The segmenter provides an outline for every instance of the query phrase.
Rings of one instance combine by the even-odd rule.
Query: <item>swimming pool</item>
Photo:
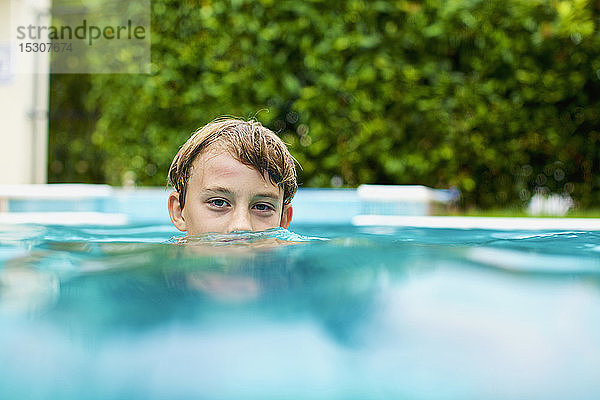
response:
[[[99,399],[116,398],[139,399],[364,399],[593,399],[600,395],[600,232],[580,230],[539,231],[425,228],[302,223],[291,225],[296,234],[321,238],[290,245],[274,245],[271,240],[202,243],[186,246],[165,243],[175,232],[168,223],[138,224],[115,226],[4,225],[0,229],[0,391],[2,399]]]

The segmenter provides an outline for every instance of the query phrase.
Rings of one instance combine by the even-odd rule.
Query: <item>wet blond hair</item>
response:
[[[259,122],[252,120],[247,121],[236,119],[226,118],[214,120],[198,130],[189,138],[179,150],[172,162],[168,176],[168,182],[178,192],[181,209],[184,208],[187,187],[191,174],[194,161],[202,152],[214,145],[228,151],[236,160],[256,170],[263,176],[267,175],[271,183],[283,189],[285,205],[290,203],[297,189],[296,171],[294,161],[285,144],[278,136]]]

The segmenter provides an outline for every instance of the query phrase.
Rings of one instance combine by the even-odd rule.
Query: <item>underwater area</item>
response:
[[[200,236],[192,239],[172,238],[173,227],[160,224],[119,227],[82,226],[7,225],[0,228],[0,391],[2,399],[97,399],[116,398],[139,399],[348,399],[352,398],[463,399],[529,399],[598,398],[600,387],[600,233],[588,231],[512,231],[377,227],[306,224],[266,232]]]

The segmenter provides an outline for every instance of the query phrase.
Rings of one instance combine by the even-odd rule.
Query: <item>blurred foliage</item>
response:
[[[600,64],[599,1],[514,0],[500,1],[468,0],[381,1],[157,0],[152,2],[152,74],[143,75],[52,76],[50,181],[77,180],[121,185],[128,170],[133,172],[139,185],[165,185],[167,170],[177,149],[194,130],[217,116],[230,115],[259,120],[282,136],[301,165],[299,180],[303,186],[355,186],[362,183],[399,184],[422,184],[434,187],[458,187],[464,206],[497,207],[522,205],[537,190],[571,194],[582,208],[600,204]],[[77,119],[74,107],[88,118]],[[86,170],[77,164],[87,162]]]

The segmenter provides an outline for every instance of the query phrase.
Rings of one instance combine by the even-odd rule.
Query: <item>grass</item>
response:
[[[494,209],[490,209],[484,210],[471,208],[473,209],[461,210],[456,209],[454,210],[436,210],[433,215],[482,217],[525,217],[529,218],[542,217],[546,217],[559,218],[551,215],[530,215],[523,209],[516,208]],[[568,211],[568,213],[563,217],[568,218],[600,218],[600,209],[587,209],[585,210],[579,209]]]

